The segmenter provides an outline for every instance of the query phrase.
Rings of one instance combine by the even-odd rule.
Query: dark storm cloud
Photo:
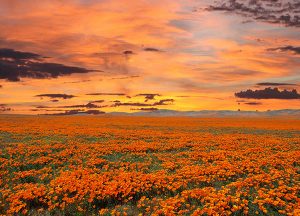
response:
[[[162,96],[159,94],[138,94],[135,96],[141,96],[145,97],[146,100],[144,101],[147,102],[149,100],[154,100],[156,96]]]
[[[148,48],[144,48],[144,51],[153,52],[161,52],[163,51],[156,48],[146,47]]]
[[[249,89],[245,91],[240,91],[242,92],[235,93],[235,96],[239,98],[258,99],[300,99],[300,93],[299,95],[296,89],[290,90],[292,91],[285,90],[281,91],[277,88],[271,89],[273,88],[266,88],[262,90],[253,90]]]
[[[286,83],[282,83],[270,82],[261,82],[263,83],[258,83],[255,85],[264,86],[296,86],[297,84]]]
[[[282,47],[272,48],[268,49],[268,51],[277,51],[286,52],[290,51],[294,53],[295,54],[300,54],[300,47],[290,46],[286,46]]]
[[[24,52],[16,51],[12,49],[3,48],[1,49],[0,50],[0,58],[7,58],[17,60],[38,60],[42,58],[43,57],[37,54],[28,52]]]
[[[59,100],[55,99],[49,101],[53,102],[59,102]]]
[[[248,18],[250,17],[256,20],[264,21],[265,22],[283,24],[287,26],[300,27],[300,2],[296,0],[279,1],[275,0],[218,0],[212,5],[207,9],[211,11],[225,11],[242,15]]]
[[[30,71],[37,74],[36,77],[45,78],[50,77],[55,78],[59,76],[66,75],[74,73],[85,73],[93,71],[94,70],[88,70],[84,68],[78,67],[66,66],[62,64],[52,63],[35,62],[35,63],[29,63]]]
[[[124,96],[127,94],[121,93],[89,93],[85,95],[96,96],[100,96],[98,95],[107,96]]]
[[[5,49],[0,49],[0,79],[5,79],[9,81],[13,81],[15,82],[20,81],[21,78],[30,78],[37,79],[52,78],[56,78],[60,76],[69,75],[75,73],[83,73],[94,72],[97,70],[90,70],[85,68],[79,67],[69,66],[61,64],[48,62],[44,62],[43,59],[44,57],[34,53],[17,51],[12,49],[7,49],[3,48]]]
[[[153,103],[153,106],[164,105],[170,105],[170,103],[172,103],[176,100],[172,99],[164,99],[162,100],[161,100],[157,102]]]
[[[70,99],[75,97],[77,96],[65,94],[40,94],[35,96],[36,97],[44,97],[55,98]]]

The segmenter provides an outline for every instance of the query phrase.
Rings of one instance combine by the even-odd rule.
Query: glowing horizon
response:
[[[233,6],[229,13],[226,5],[221,8],[206,0],[173,1],[169,0],[140,1],[136,0],[117,1],[113,0],[71,0],[63,1],[53,0],[37,1],[1,0],[0,5],[0,113],[36,114],[57,113],[78,109],[83,111],[96,110],[107,112],[123,112],[148,111],[156,109],[166,109],[183,111],[198,110],[251,110],[298,109],[300,104],[300,43],[299,32],[300,22],[295,17],[300,15],[296,10],[289,10],[289,21],[273,9],[271,14],[262,20],[252,14],[246,14]],[[242,98],[237,94],[249,89],[253,90]],[[294,0],[288,0],[292,6],[298,7]],[[278,89],[268,93],[267,88]],[[264,8],[268,13],[268,7],[261,3]]]

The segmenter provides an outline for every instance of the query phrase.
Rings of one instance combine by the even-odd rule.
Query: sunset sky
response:
[[[79,110],[83,112],[90,110],[97,110],[105,112],[132,112],[165,109],[185,111],[192,110],[251,110],[300,109],[300,3],[296,0],[261,1],[237,0],[235,4],[227,0],[92,0],[0,0],[0,113],[48,114],[57,113],[67,113],[72,110]]]

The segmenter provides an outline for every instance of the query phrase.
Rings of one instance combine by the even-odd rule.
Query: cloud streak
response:
[[[127,102],[121,103],[123,102],[117,102],[113,105],[112,105],[113,107],[124,106],[141,106],[145,107],[154,106],[158,106],[171,105],[173,104],[175,100],[173,99],[163,99],[161,100],[160,100],[151,104],[146,103],[134,102]]]
[[[85,108],[89,109],[96,108],[102,108],[107,106],[99,106],[90,102],[90,103],[78,105],[61,106],[56,107],[59,108]]]
[[[298,84],[284,83],[270,82],[260,82],[262,83],[258,83],[255,85],[264,86],[295,86]]]
[[[162,50],[155,48],[148,47],[143,49],[145,50],[143,51],[152,52],[162,52]]]
[[[42,97],[55,98],[53,99],[57,98],[66,99],[70,99],[76,97],[75,95],[61,94],[41,94],[34,96],[37,97],[41,97],[42,99]],[[56,102],[58,101],[53,101]]]
[[[148,112],[160,110],[157,108],[151,107],[149,108],[144,108],[132,109],[130,110],[135,110],[144,111],[148,111]]]
[[[244,104],[253,106],[262,105],[262,103],[260,102],[245,102]]]
[[[76,110],[68,110],[64,112],[57,113],[43,114],[46,115],[55,115],[59,116],[62,115],[60,116],[71,115],[84,115],[82,114],[94,115],[105,114],[105,112],[98,110],[91,110],[83,111],[79,109],[74,109]]]

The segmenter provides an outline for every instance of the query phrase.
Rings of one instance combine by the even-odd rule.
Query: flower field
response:
[[[0,215],[300,215],[300,120],[291,119],[251,118],[224,118],[144,117],[119,117],[105,116],[101,117],[83,116],[0,116]]]

